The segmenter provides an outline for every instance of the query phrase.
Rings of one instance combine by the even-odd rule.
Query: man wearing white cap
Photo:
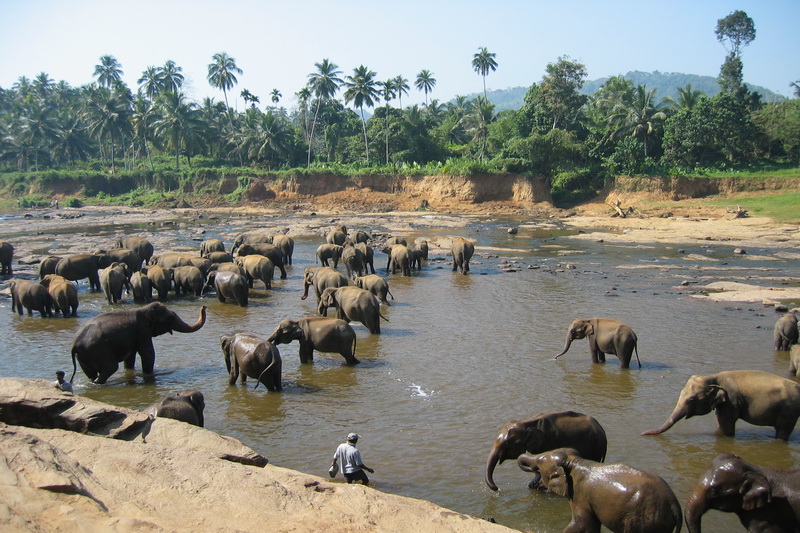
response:
[[[333,468],[340,464],[344,476],[348,483],[353,483],[360,480],[364,485],[369,485],[369,479],[364,470],[374,474],[374,470],[363,464],[360,452],[356,447],[359,435],[355,433],[348,433],[346,442],[339,445],[334,455],[331,467]]]

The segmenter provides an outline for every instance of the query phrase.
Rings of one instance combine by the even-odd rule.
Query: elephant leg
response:
[[[306,342],[301,342],[299,350],[299,353],[301,364],[312,363],[313,361],[313,355],[314,345],[310,343]]]
[[[797,416],[779,416],[774,426],[776,431],[775,438],[783,440],[788,440],[797,422],[798,418]]]
[[[718,431],[722,436],[733,437],[735,434],[735,425],[738,418],[738,414],[735,408],[726,403],[718,406],[715,411],[718,423]]]
[[[114,374],[118,370],[119,366],[117,362],[112,359],[108,359],[110,360],[105,361],[98,373],[96,378],[91,381],[97,384],[105,384],[110,376]]]
[[[136,353],[135,351],[127,355],[124,359],[124,368],[126,369],[133,370],[135,367]]]
[[[598,350],[597,354],[597,358],[600,363],[605,363],[606,361],[605,352]]]
[[[239,368],[238,361],[234,354],[230,354],[230,358],[232,361],[229,377],[229,385],[235,385],[237,380],[239,376]]]
[[[155,355],[154,347],[152,342],[152,338],[149,338],[145,341],[141,342],[138,351],[142,361],[142,367],[143,373],[151,375],[154,373]]]
[[[95,382],[96,379],[98,375],[97,369],[96,371],[94,367],[89,366],[88,364],[83,362],[79,357],[78,359],[79,365],[84,373],[89,379],[91,382]]]
[[[280,279],[287,279],[287,273],[285,268],[283,265],[279,266],[279,267],[281,274]]]
[[[225,303],[226,302],[226,298],[219,292],[216,294],[218,295],[218,299],[221,303]]]

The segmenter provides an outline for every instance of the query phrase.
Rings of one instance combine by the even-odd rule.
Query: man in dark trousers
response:
[[[345,478],[349,484],[360,480],[365,486],[369,484],[369,479],[364,470],[374,474],[374,470],[363,464],[360,452],[356,447],[359,435],[355,433],[349,433],[347,437],[347,442],[340,444],[337,449],[333,458],[332,467],[339,465]]]

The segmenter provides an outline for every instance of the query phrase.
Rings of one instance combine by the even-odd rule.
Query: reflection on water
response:
[[[570,518],[567,500],[527,489],[530,476],[508,460],[494,471],[500,491],[492,492],[483,484],[483,472],[490,444],[505,420],[571,408],[592,415],[604,426],[609,438],[608,461],[627,463],[663,476],[683,502],[714,455],[727,450],[759,464],[787,467],[797,466],[800,429],[788,443],[772,440],[773,429],[739,424],[736,439],[715,437],[716,421],[712,415],[683,420],[662,436],[642,437],[639,432],[659,426],[669,414],[688,376],[749,367],[786,375],[789,357],[770,350],[775,313],[753,304],[733,306],[691,299],[680,282],[711,273],[693,268],[708,262],[687,259],[688,255],[722,258],[743,277],[769,265],[770,275],[798,277],[798,263],[773,257],[762,261],[731,255],[725,246],[686,247],[682,254],[671,246],[613,245],[570,239],[575,234],[517,220],[494,223],[474,221],[466,228],[421,228],[411,238],[461,234],[479,239],[477,254],[469,276],[451,272],[449,262],[433,260],[410,278],[391,276],[392,306],[383,306],[382,335],[372,335],[356,323],[358,367],[349,367],[338,354],[316,354],[313,365],[299,366],[298,344],[282,345],[284,392],[270,393],[250,381],[230,387],[218,337],[241,330],[266,337],[282,319],[314,315],[315,299],[301,300],[303,268],[314,264],[314,251],[322,238],[310,235],[296,239],[295,261],[286,280],[274,279],[272,291],[256,291],[247,309],[220,303],[212,296],[168,301],[187,322],[195,322],[201,304],[209,307],[207,325],[197,333],[156,337],[156,381],[145,385],[138,359],[135,373],[117,372],[106,386],[92,386],[79,371],[75,383],[78,394],[139,410],[173,392],[197,388],[206,395],[206,427],[242,440],[278,465],[324,476],[334,450],[350,430],[364,435],[358,443],[367,463],[375,468],[374,485],[380,490],[425,499],[474,516],[491,516],[504,525],[526,530],[561,531]],[[0,375],[51,379],[58,368],[71,374],[70,345],[76,330],[91,317],[112,309],[98,293],[87,293],[83,284],[78,319],[46,319],[13,316],[8,299],[0,301],[0,325],[6,345],[0,360]],[[609,316],[631,324],[638,334],[642,366],[623,371],[613,355],[605,365],[591,365],[587,341],[576,340],[567,354],[554,361],[563,346],[567,327],[575,317]],[[237,219],[236,226],[207,223],[203,237],[230,241],[246,222]],[[738,528],[735,518],[714,512],[704,519],[705,531],[720,532]],[[182,228],[161,239],[172,248],[196,247],[196,233]],[[375,254],[379,274],[385,275],[385,254]],[[501,272],[497,265],[515,260],[516,272]],[[100,228],[103,243],[120,229]],[[686,268],[662,270],[649,267],[679,263]],[[517,236],[506,233],[510,225],[520,225]],[[774,256],[771,250],[753,251],[753,255]],[[434,250],[431,257],[445,257],[444,251]],[[132,302],[114,308],[132,309]]]

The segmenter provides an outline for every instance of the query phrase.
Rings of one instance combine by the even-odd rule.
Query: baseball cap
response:
[[[347,435],[347,440],[351,441],[352,440],[358,440],[359,436],[357,433],[354,433],[352,432]]]

